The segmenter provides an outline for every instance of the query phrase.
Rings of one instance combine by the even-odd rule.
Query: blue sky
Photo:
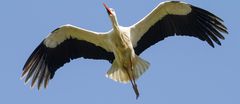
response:
[[[137,81],[141,96],[135,101],[135,96],[130,84],[121,84],[105,78],[105,74],[111,65],[106,61],[98,61],[79,59],[67,64],[57,72],[54,78],[50,83],[48,89],[43,89],[39,91],[36,89],[31,89],[22,82],[19,78],[21,74],[23,66],[26,60],[35,48],[49,32],[62,25],[69,24],[96,31],[107,31],[111,28],[111,24],[106,12],[102,4],[104,2],[114,9],[117,13],[120,25],[127,26],[131,25],[141,19],[163,0],[130,0],[93,0],[89,1],[77,0],[40,0],[36,1],[32,0],[5,0],[0,2],[0,20],[1,38],[0,45],[1,49],[0,54],[1,59],[0,70],[0,83],[1,81],[0,92],[1,104],[10,104],[23,103],[28,104],[32,103],[37,104],[46,104],[50,103],[59,104],[74,104],[78,103],[87,104],[240,104],[240,52],[239,41],[240,43],[239,19],[240,15],[238,10],[240,1],[234,0],[184,0],[187,2],[210,11],[222,18],[229,30],[229,35],[225,35],[227,40],[222,41],[223,46],[216,46],[216,48],[212,48],[206,43],[194,38],[184,37],[172,37],[160,42],[146,51],[140,56],[151,63],[150,69]]]

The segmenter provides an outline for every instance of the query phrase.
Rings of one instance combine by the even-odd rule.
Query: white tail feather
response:
[[[115,60],[114,60],[112,65],[109,71],[107,72],[106,77],[118,82],[123,83],[128,83],[130,80],[126,71],[127,70],[125,70],[120,66],[118,66],[118,65]],[[136,64],[134,66],[133,64],[133,69],[134,79],[137,80],[148,68],[150,64],[146,61],[137,56],[134,58],[136,58],[135,61],[137,62],[133,62]]]

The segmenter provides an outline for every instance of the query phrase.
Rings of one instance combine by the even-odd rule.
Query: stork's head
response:
[[[118,22],[116,16],[115,10],[111,8],[109,8],[104,2],[103,4],[112,22],[114,28],[117,29],[118,27]]]
[[[116,16],[115,10],[113,8],[109,8],[104,2],[103,4],[109,16]]]

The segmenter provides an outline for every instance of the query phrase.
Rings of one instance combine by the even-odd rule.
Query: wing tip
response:
[[[26,79],[25,78],[24,85],[26,85],[27,86],[30,81],[32,81],[30,87],[30,89],[34,89],[37,85],[37,89],[40,90],[42,86],[46,89],[47,89],[50,79],[51,72],[50,74],[49,72],[46,76],[45,74],[42,80],[38,78],[34,80],[32,78]],[[22,80],[26,77],[22,77],[21,75],[20,80]],[[37,81],[39,82],[36,82]]]
[[[46,52],[47,48],[42,42],[34,51],[30,56],[26,62],[23,68],[23,70],[21,76],[20,75],[20,80],[24,80],[24,84],[27,85],[31,80],[30,88],[32,89],[37,85],[39,90],[41,88],[43,81],[44,83],[44,88],[47,88],[48,83],[50,79],[49,76],[50,78],[51,73],[48,68],[48,64],[46,62],[47,54]],[[24,79],[25,77],[25,81]],[[37,82],[38,80],[38,84]]]

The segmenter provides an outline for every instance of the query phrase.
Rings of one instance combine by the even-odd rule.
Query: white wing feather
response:
[[[111,52],[111,49],[109,45],[110,43],[108,42],[110,42],[108,33],[104,33],[96,32],[84,29],[71,25],[67,24],[69,25],[64,25],[54,31],[44,40],[44,44],[48,47],[50,48],[54,48],[60,44],[64,41],[71,38],[75,39],[82,40],[92,43],[103,48],[107,51]]]
[[[182,2],[170,2],[169,1],[161,3],[146,16],[141,20],[135,24],[130,27],[131,35],[131,40],[134,47],[138,44],[137,43],[141,38],[148,30],[151,26],[153,26],[156,22],[160,20],[164,17],[169,14],[182,15],[186,15],[190,13],[192,9],[191,8],[189,4]]]

